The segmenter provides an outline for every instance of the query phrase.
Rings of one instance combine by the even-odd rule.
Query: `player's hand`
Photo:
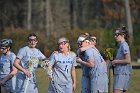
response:
[[[7,83],[3,80],[1,81],[0,82],[0,86],[6,85],[4,84]]]
[[[73,84],[73,93],[76,89],[76,84]]]
[[[117,60],[112,60],[111,63],[114,67],[117,62]]]
[[[24,72],[27,77],[31,77],[31,75],[30,71],[26,70],[24,70]]]
[[[82,63],[82,59],[80,57],[76,57],[76,61],[79,63]]]
[[[50,80],[52,80],[54,79],[50,76],[48,76],[49,81]]]

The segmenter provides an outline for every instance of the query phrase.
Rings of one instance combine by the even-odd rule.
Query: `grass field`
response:
[[[47,80],[46,71],[41,68],[38,68],[37,71],[37,77],[38,85],[39,93],[47,93],[47,91],[49,80]],[[126,93],[140,93],[140,69],[133,69],[133,71],[131,85],[130,90]],[[75,93],[80,93],[81,87],[81,73],[82,75],[81,70],[79,67],[77,70],[76,68],[77,78],[77,85],[76,88],[77,86],[76,91]],[[113,76],[111,73],[111,90],[110,88],[111,92],[109,93],[112,93],[112,86],[113,80]]]

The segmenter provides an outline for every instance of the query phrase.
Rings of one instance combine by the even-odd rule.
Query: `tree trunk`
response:
[[[30,0],[28,0],[28,4],[27,17],[27,29],[30,30],[31,28],[31,18],[32,10],[31,12],[32,8],[32,1]]]
[[[131,18],[130,8],[129,4],[129,0],[125,0],[125,8],[126,12],[127,24],[128,29],[130,38],[129,42],[130,40],[130,45],[132,45],[133,37],[133,30]]]
[[[51,8],[50,4],[51,6],[50,1],[51,0],[46,0],[46,14],[45,12],[46,16],[46,25],[45,23],[46,27],[45,25],[46,31],[46,35],[49,36],[53,30],[54,25],[53,24],[53,18]]]

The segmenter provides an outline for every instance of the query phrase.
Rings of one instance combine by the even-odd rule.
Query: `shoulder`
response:
[[[92,48],[90,48],[85,51],[86,52],[91,52],[95,50]]]
[[[15,53],[11,52],[10,56],[12,57],[16,57]]]
[[[71,56],[76,57],[76,53],[71,51],[70,50],[70,55],[73,55]]]
[[[60,54],[59,53],[59,51],[55,51],[50,55],[53,56]]]
[[[27,46],[20,48],[19,51],[24,51],[29,49],[29,47]]]
[[[121,47],[125,49],[125,48],[129,48],[129,46],[127,42],[125,42],[121,44]]]

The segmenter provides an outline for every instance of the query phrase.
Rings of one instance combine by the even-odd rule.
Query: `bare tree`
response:
[[[27,29],[29,29],[30,31],[31,27],[31,18],[32,10],[31,12],[32,8],[32,1],[30,0],[28,0],[28,4],[27,15]]]
[[[129,3],[129,0],[125,0],[125,8],[126,12],[127,24],[128,29],[130,38],[130,45],[132,45],[133,37],[133,29],[132,24],[131,15]]]
[[[54,28],[53,23],[53,17],[52,19],[53,15],[52,17],[51,5],[50,7],[51,3],[50,5],[50,0],[46,0],[46,27],[45,25],[46,31],[46,35],[49,36],[53,30],[53,26]]]

